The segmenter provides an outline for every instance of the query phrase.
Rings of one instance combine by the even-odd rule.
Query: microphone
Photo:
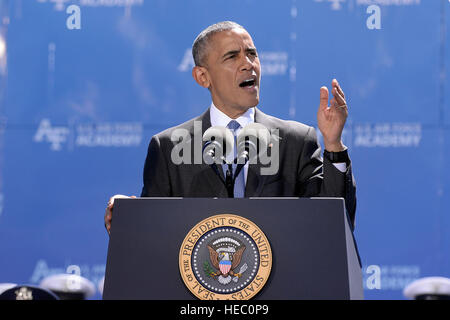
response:
[[[204,145],[202,150],[203,156],[205,163],[210,165],[215,164],[221,164],[226,163],[226,156],[232,152],[234,147],[234,137],[230,130],[223,126],[214,126],[207,129],[203,135],[203,141],[207,141]]]
[[[266,150],[270,142],[271,136],[269,131],[264,125],[257,123],[250,123],[242,129],[237,138],[237,157],[231,163],[226,160],[228,154],[234,153],[234,136],[228,128],[221,126],[215,126],[206,130],[203,136],[203,141],[206,141],[202,149],[204,162],[209,164],[225,184],[229,197],[233,198],[235,180],[238,175],[247,162],[254,163],[262,150]],[[216,164],[226,164],[229,166],[223,181]],[[232,174],[232,163],[237,164],[234,174]]]
[[[234,136],[230,130],[223,126],[213,126],[206,130],[203,136],[203,141],[206,141],[203,147],[203,158],[206,164],[209,164],[217,175],[222,181],[227,189],[228,197],[233,198],[233,190],[234,184],[231,175],[231,163],[228,163],[226,159],[227,155],[234,151]],[[217,166],[219,164],[228,164],[228,169],[226,172],[225,179],[223,179]]]
[[[252,164],[256,163],[257,158],[259,154],[262,150],[266,150],[270,142],[271,135],[268,129],[263,125],[259,123],[250,123],[244,127],[237,137],[237,157],[234,162],[237,164],[233,181],[238,175],[247,162]]]
[[[259,123],[251,123],[246,125],[240,133],[237,138],[237,163],[246,165],[247,161],[254,164],[258,156],[261,151],[266,150],[270,142],[271,135],[268,129],[263,125]]]

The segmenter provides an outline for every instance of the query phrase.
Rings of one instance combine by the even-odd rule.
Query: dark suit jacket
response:
[[[341,197],[345,199],[347,211],[353,225],[356,207],[356,187],[349,162],[346,173],[341,172],[326,158],[322,160],[321,151],[314,128],[294,121],[286,121],[267,115],[256,108],[255,115],[255,122],[263,124],[268,129],[279,129],[279,171],[273,175],[260,175],[261,164],[249,164],[245,193],[245,197]],[[178,143],[171,140],[172,134],[176,129],[187,129],[192,137],[194,136],[194,121],[202,121],[202,134],[211,126],[209,108],[203,115],[153,136],[149,145],[143,176],[144,184],[141,197],[227,197],[227,191],[225,185],[210,166],[204,163],[200,164],[174,164],[171,160],[171,153],[174,146]],[[193,155],[194,142],[192,143],[192,159]],[[222,170],[218,170],[223,177]]]

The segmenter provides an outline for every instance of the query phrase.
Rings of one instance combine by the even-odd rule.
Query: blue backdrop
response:
[[[37,284],[46,276],[78,267],[79,273],[96,284],[104,276],[108,237],[103,225],[103,215],[107,200],[114,194],[139,195],[142,185],[142,171],[149,140],[153,134],[198,115],[210,105],[209,92],[197,85],[191,77],[192,60],[190,49],[195,36],[208,25],[223,20],[233,20],[243,25],[251,34],[259,52],[262,66],[262,86],[260,108],[266,113],[315,126],[320,87],[337,77],[346,94],[350,112],[344,135],[345,144],[349,147],[358,188],[358,203],[355,234],[363,263],[365,295],[366,299],[403,299],[402,290],[412,280],[427,276],[450,276],[449,196],[450,190],[450,107],[448,73],[450,62],[450,2],[446,0],[234,0],[222,1],[200,0],[178,1],[155,0],[0,0],[0,282]]]

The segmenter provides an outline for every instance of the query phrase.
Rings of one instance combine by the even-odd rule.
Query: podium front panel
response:
[[[167,198],[140,198],[136,199],[116,199],[109,246],[103,299],[197,299],[186,287],[181,278],[179,267],[179,254],[181,244],[192,227],[202,220],[218,214],[234,214],[250,220],[262,230],[270,242],[273,260],[270,276],[263,289],[257,294],[256,299],[362,299],[363,295],[361,267],[346,213],[343,198],[265,198],[233,199]]]

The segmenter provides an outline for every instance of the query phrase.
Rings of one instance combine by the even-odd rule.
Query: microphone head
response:
[[[223,158],[222,153],[222,144],[217,141],[213,140],[206,142],[203,147],[202,154],[203,152],[203,158],[206,164],[210,165],[214,163],[219,164],[223,163],[221,162]]]
[[[202,140],[206,142],[203,148],[203,153],[205,162],[212,165],[212,162],[218,163],[222,163],[224,158],[233,151],[234,145],[234,137],[231,131],[227,128],[223,126],[214,126],[209,128],[204,132]]]
[[[239,134],[237,138],[238,148],[238,155],[245,151],[248,151],[250,160],[255,158],[259,153],[258,151],[266,150],[270,143],[271,137],[269,130],[263,125],[259,123],[248,123]]]

